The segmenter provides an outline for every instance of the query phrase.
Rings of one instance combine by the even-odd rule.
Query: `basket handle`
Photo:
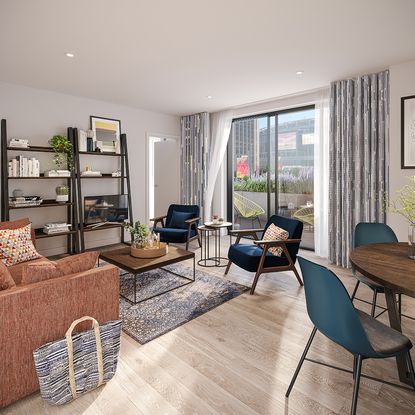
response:
[[[99,324],[97,320],[92,317],[88,316],[84,316],[72,322],[70,326],[65,335],[67,344],[68,355],[69,375],[69,379],[71,391],[74,400],[77,398],[75,378],[73,356],[73,350],[72,333],[75,327],[80,323],[84,321],[88,320],[92,321],[92,326],[94,330],[95,335],[97,355],[98,367],[98,372],[99,376],[97,388],[103,384],[103,364],[102,347],[99,328]]]

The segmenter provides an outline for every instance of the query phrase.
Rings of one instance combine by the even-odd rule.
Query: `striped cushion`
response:
[[[287,240],[289,236],[289,232],[271,223],[267,229],[266,230],[262,240],[266,241],[269,240]],[[283,251],[282,247],[272,247],[267,251],[269,252],[273,255],[278,256],[282,256]]]

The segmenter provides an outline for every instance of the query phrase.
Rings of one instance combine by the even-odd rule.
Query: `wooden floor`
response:
[[[203,415],[214,414],[349,414],[352,392],[352,376],[347,373],[311,363],[305,362],[289,399],[285,399],[284,395],[312,328],[305,309],[304,291],[290,272],[261,277],[255,295],[244,294],[143,346],[123,334],[117,374],[108,384],[62,407],[52,407],[42,401],[39,394],[34,394],[3,410],[0,414],[115,414],[199,414]],[[367,379],[362,378],[357,414],[415,414],[415,393]],[[318,333],[310,351],[309,357],[349,369],[353,366],[351,355]],[[398,383],[395,359],[364,361],[362,373]],[[251,284],[253,276],[232,265],[228,279],[247,285]],[[348,270],[333,268],[351,292],[355,281]],[[403,319],[404,332],[415,342],[415,321]],[[404,297],[403,313],[415,316],[415,301]],[[365,287],[359,289],[359,297],[371,299],[371,291]],[[311,252],[303,251],[301,255],[319,262],[318,258]],[[358,308],[368,311],[367,304],[356,302]],[[215,274],[223,278],[223,269],[215,269]],[[223,238],[223,245],[229,244],[229,239]],[[387,322],[385,314],[380,320]]]

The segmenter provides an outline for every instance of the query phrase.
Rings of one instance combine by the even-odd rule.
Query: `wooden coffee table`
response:
[[[120,291],[120,296],[129,302],[134,305],[174,290],[194,282],[195,280],[195,254],[191,252],[172,246],[168,246],[168,253],[161,257],[150,259],[144,259],[136,258],[130,255],[130,246],[126,247],[102,252],[99,257],[101,259],[120,268],[125,271],[134,275],[134,299],[132,300],[125,296]],[[186,280],[184,283],[141,300],[137,301],[137,292],[136,288],[137,278],[143,273],[152,270],[158,269],[159,268],[164,271]],[[162,267],[184,261],[189,259],[193,259],[193,278],[189,278],[184,276]]]

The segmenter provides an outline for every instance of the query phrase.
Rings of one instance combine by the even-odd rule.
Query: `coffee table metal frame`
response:
[[[195,282],[195,254],[192,252],[188,252],[188,254],[193,254],[186,257],[180,257],[169,260],[167,265],[171,265],[192,258],[193,260],[193,278],[186,277],[157,264],[153,267],[149,266],[145,267],[141,267],[145,269],[143,271],[142,269],[136,270],[132,269],[127,266],[119,261],[111,259],[106,256],[106,251],[100,254],[99,258],[106,262],[116,266],[121,269],[125,271],[120,277],[124,275],[131,274],[134,276],[134,300],[132,300],[120,292],[120,296],[133,305],[136,305],[167,293],[185,286]],[[182,279],[187,280],[183,283],[145,298],[137,301],[137,277],[141,274],[156,269],[161,269],[166,272]]]

